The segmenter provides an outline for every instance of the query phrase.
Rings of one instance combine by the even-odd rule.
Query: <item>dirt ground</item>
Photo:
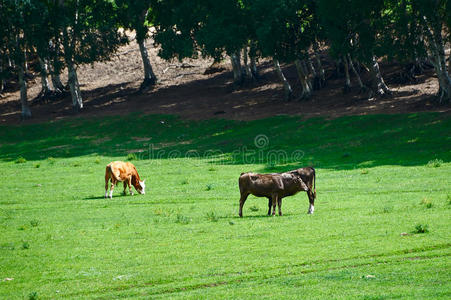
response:
[[[182,61],[165,61],[157,56],[157,51],[150,39],[147,44],[154,71],[158,78],[158,84],[151,90],[144,92],[138,91],[143,78],[143,68],[138,46],[135,41],[121,48],[111,61],[80,66],[78,72],[85,108],[77,114],[72,110],[70,96],[45,104],[31,104],[33,119],[21,123],[34,123],[74,117],[90,117],[108,115],[120,115],[132,112],[140,112],[148,114],[173,114],[190,119],[222,118],[240,120],[258,119],[278,115],[302,115],[306,117],[323,116],[332,118],[345,115],[383,114],[431,111],[451,112],[451,105],[437,105],[433,98],[439,87],[433,71],[429,69],[424,75],[418,76],[415,83],[407,84],[396,84],[400,68],[393,64],[382,64],[381,68],[385,80],[393,92],[392,96],[384,98],[368,99],[368,95],[359,93],[356,80],[352,78],[353,89],[347,94],[343,93],[344,78],[334,78],[332,65],[325,55],[323,60],[326,70],[327,84],[323,89],[315,91],[311,99],[300,101],[296,100],[284,101],[282,86],[278,80],[271,64],[267,61],[260,61],[258,66],[261,77],[258,82],[235,90],[232,85],[232,75],[229,60],[222,62],[223,71],[205,75],[205,70],[213,63],[211,59],[189,59]],[[0,97],[0,124],[20,124],[19,91],[11,88]],[[300,92],[300,85],[293,65],[284,65],[283,69],[297,96]],[[40,77],[36,75],[28,81],[28,96],[31,102],[40,92]],[[67,79],[63,75],[63,83]]]

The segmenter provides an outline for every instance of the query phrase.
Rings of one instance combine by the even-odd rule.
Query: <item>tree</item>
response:
[[[68,69],[68,80],[74,109],[79,110],[83,108],[83,102],[78,80],[76,69],[79,64],[92,63],[98,61],[108,60],[112,54],[116,51],[119,46],[127,42],[125,35],[119,31],[119,21],[117,13],[117,8],[111,1],[105,0],[92,1],[88,0],[59,0],[52,3],[56,13],[52,21],[59,34],[54,37],[56,46],[62,44],[62,54],[66,65]]]
[[[450,24],[451,13],[449,9],[451,8],[450,1],[446,0],[420,0],[418,1],[411,1],[413,13],[425,37],[426,43],[425,43],[429,58],[433,65],[438,78],[439,84],[438,99],[439,103],[450,102],[451,100],[451,79],[446,64],[445,50],[444,46],[445,40],[443,36],[444,27]],[[451,28],[450,26],[447,29],[448,35]]]
[[[2,6],[0,8],[0,18],[3,29],[1,31],[0,41],[4,52],[7,52],[9,58],[13,60],[16,67],[16,71],[18,75],[20,90],[21,114],[22,119],[31,118],[32,114],[28,104],[27,93],[27,84],[25,78],[25,52],[28,46],[25,37],[26,27],[30,25],[25,23],[25,17],[30,9],[31,1],[23,0],[8,0],[2,2]]]
[[[153,71],[145,44],[145,40],[147,39],[149,31],[149,20],[153,19],[151,15],[154,11],[150,8],[151,2],[150,0],[116,0],[116,2],[121,22],[125,29],[130,29],[135,31],[136,35],[136,40],[139,46],[144,69],[144,80],[141,85],[140,89],[144,89],[147,87],[155,85],[157,81],[157,78]]]
[[[383,27],[382,16],[384,1],[380,0],[367,2],[363,2],[356,0],[343,1],[325,0],[319,1],[319,13],[327,38],[330,43],[330,52],[332,56],[343,61],[346,71],[350,65],[349,56],[365,65],[372,76],[372,91],[378,95],[392,94],[390,90],[385,83],[379,68],[377,58],[386,54],[385,44],[381,42],[380,38],[386,32],[386,28]],[[345,90],[351,87],[349,77],[346,78]]]

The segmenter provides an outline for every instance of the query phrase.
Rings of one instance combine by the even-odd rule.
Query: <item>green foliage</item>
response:
[[[414,229],[413,233],[418,234],[428,233],[429,232],[428,227],[430,227],[426,224],[417,224],[415,227],[415,231]]]
[[[38,294],[36,291],[32,291],[34,292],[29,293],[28,298],[28,300],[37,300],[39,299]]]
[[[127,160],[131,161],[136,160],[138,160],[138,155],[137,157],[136,153],[129,153],[127,156]]]
[[[175,223],[183,224],[184,225],[188,224],[191,220],[189,217],[179,214],[177,214],[176,218]]]
[[[219,219],[219,218],[215,212],[213,211],[209,211],[211,212],[207,212],[206,216],[209,221],[213,222],[217,222]]]
[[[41,222],[37,219],[33,219],[30,221],[30,225],[33,227],[37,227],[40,223]]]
[[[440,167],[443,163],[443,160],[439,159],[436,159],[428,161],[427,166],[429,167],[436,168]]]
[[[22,164],[27,162],[27,161],[24,157],[21,156],[19,157],[15,160],[16,165],[17,164]]]

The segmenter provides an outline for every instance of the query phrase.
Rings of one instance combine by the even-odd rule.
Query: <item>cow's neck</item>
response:
[[[133,176],[132,174],[132,185],[136,188],[140,188],[140,182],[139,184],[140,179],[138,174],[134,174]]]

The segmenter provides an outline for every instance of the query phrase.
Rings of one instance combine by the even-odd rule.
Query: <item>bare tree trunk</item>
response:
[[[250,42],[249,52],[250,62],[250,68],[253,75],[254,79],[258,80],[259,78],[259,76],[257,66],[257,58],[256,47],[255,42]]]
[[[233,71],[234,79],[234,84],[239,86],[240,85],[243,83],[243,77],[240,58],[239,52],[237,53],[235,52],[230,55],[231,62]]]
[[[392,93],[385,83],[381,74],[377,60],[375,56],[372,56],[372,61],[369,68],[373,78],[373,88],[375,93],[381,96],[389,95],[393,94]]]
[[[349,71],[348,61],[346,57],[346,55],[344,55],[342,59],[343,59],[345,75],[345,84],[343,90],[344,93],[346,93],[350,92],[351,88],[351,85]]]
[[[38,58],[40,66],[41,86],[41,92],[40,92],[38,97],[44,97],[48,96],[51,91],[49,84],[48,77],[48,67],[46,61],[42,59],[38,55]]]
[[[304,59],[301,62],[301,66],[305,75],[305,79],[308,86],[311,91],[313,91],[313,87],[311,82],[309,74],[310,74]]]
[[[157,80],[157,78],[153,71],[152,67],[150,63],[148,52],[144,42],[146,40],[141,40],[143,41],[138,41],[140,51],[143,63],[144,69],[144,80],[142,84],[141,85],[140,89],[143,89],[149,86],[152,86],[156,84]]]
[[[366,88],[362,81],[360,76],[355,67],[351,57],[349,53],[348,52],[347,58],[350,66],[353,72],[356,77],[361,90],[362,93]]]
[[[62,83],[60,77],[60,75],[53,67],[52,70],[50,74],[51,75],[51,79],[54,90],[57,93],[65,93],[63,92],[67,89],[66,88]]]
[[[0,60],[0,94],[4,91],[5,87],[5,81],[3,71],[3,62],[4,61]]]
[[[319,48],[318,41],[315,40],[313,44],[314,56],[317,65],[317,69],[322,82],[321,87],[325,82],[325,72],[320,59],[319,52]]]
[[[273,59],[273,63],[277,74],[280,80],[282,81],[284,89],[284,99],[288,101],[289,100],[291,99],[292,94],[292,90],[290,85],[283,73],[278,60],[274,58]]]
[[[20,99],[22,111],[21,113],[21,117],[22,119],[26,119],[31,118],[32,114],[27,102],[27,85],[25,79],[25,75],[24,66],[21,64],[18,69],[18,73],[20,90]]]
[[[254,77],[254,73],[252,71],[251,65],[248,58],[250,57],[249,55],[250,51],[248,51],[248,47],[244,47],[243,50],[243,61],[245,73],[246,80],[250,82],[253,82],[257,79]]]
[[[307,99],[311,97],[312,92],[310,87],[307,82],[307,76],[304,71],[302,67],[301,61],[299,59],[295,59],[295,64],[299,79],[301,83],[302,89],[302,93],[300,97],[302,99]]]
[[[73,108],[77,111],[81,110],[83,107],[83,102],[80,90],[79,85],[78,79],[75,67],[72,62],[68,63],[68,81],[72,98]]]

